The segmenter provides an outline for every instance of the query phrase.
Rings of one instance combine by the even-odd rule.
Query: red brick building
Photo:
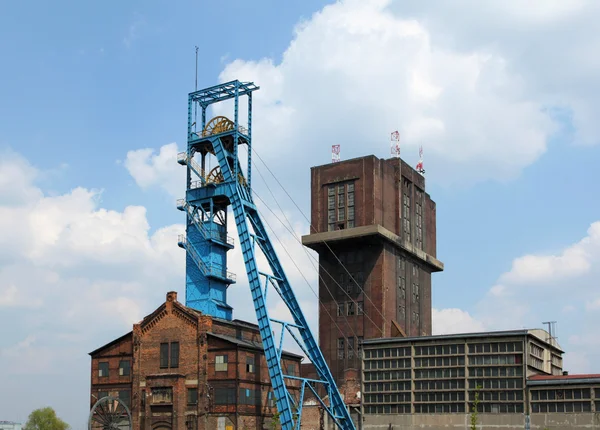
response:
[[[178,303],[176,292],[169,292],[165,303],[133,327],[132,331],[91,352],[91,387],[92,403],[108,394],[119,397],[127,403],[131,410],[134,429],[262,429],[269,425],[276,410],[258,326],[238,320],[228,321],[211,317]],[[299,375],[301,356],[284,352],[282,360],[288,374]],[[290,381],[290,387],[298,382]]]
[[[360,342],[365,339],[395,336],[418,336],[431,334],[431,273],[443,270],[443,263],[436,259],[436,204],[425,191],[425,178],[399,158],[384,160],[372,155],[311,168],[311,234],[303,236],[303,244],[319,252],[320,266],[319,297],[322,304],[319,310],[319,337],[320,347],[337,381],[341,383],[346,369],[359,367]]]

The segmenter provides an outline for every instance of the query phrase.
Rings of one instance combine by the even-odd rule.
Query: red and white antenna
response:
[[[393,132],[392,131],[391,136],[390,144],[391,148],[391,155],[394,157],[400,157],[400,135],[398,131],[397,130]]]
[[[337,145],[332,145],[332,163],[339,162],[340,160],[340,146],[339,144]]]
[[[416,166],[416,171],[423,175],[425,174],[425,172],[423,162],[423,148],[424,147],[420,146],[419,151],[419,161]]]

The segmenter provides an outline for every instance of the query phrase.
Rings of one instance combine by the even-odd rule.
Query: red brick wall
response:
[[[325,247],[320,254],[321,274],[319,282],[319,294],[321,302],[319,309],[319,338],[320,346],[336,380],[341,382],[344,369],[355,367],[357,363],[337,360],[337,338],[352,336],[352,332],[366,339],[392,335],[392,320],[396,320],[407,335],[416,336],[431,333],[431,272],[408,253],[390,244],[372,241],[362,241],[331,242],[330,246],[339,257],[339,252],[355,250],[364,268],[365,282],[363,287],[370,301],[361,294],[353,298],[364,303],[365,316],[337,316],[337,302],[351,300],[346,296],[336,294],[339,288],[326,272],[336,274],[342,270],[339,263]],[[436,252],[435,204],[425,192],[425,179],[403,160],[395,159],[385,160],[369,156],[311,168],[311,221],[318,232],[327,232],[327,184],[355,179],[355,212],[356,226],[378,224],[402,237],[403,233],[401,215],[401,181],[403,177],[411,182],[411,244],[415,244],[415,201],[416,187],[423,192],[423,233],[424,251],[434,256]],[[405,318],[398,322],[398,296],[397,263],[398,255],[402,255],[407,261]],[[416,261],[421,271],[418,308],[412,309],[412,266]],[[413,323],[413,311],[419,311],[419,325]]]

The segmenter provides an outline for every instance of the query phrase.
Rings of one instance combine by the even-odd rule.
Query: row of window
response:
[[[399,371],[377,372],[365,372],[365,381],[394,381],[411,380],[411,371],[407,370],[402,371],[398,370]]]
[[[482,389],[523,389],[523,378],[518,378],[516,379],[469,379],[469,389],[476,389],[478,386]]]
[[[509,377],[513,376],[518,377],[523,376],[523,366],[516,366],[514,367],[479,367],[469,368],[469,377]]]
[[[573,389],[560,389],[538,390],[531,390],[531,395],[532,401],[545,400],[560,400],[567,399],[565,400],[578,399],[591,399],[591,390],[588,388],[575,388]],[[597,389],[599,393],[600,389]]]
[[[481,343],[469,344],[469,354],[480,353],[493,353],[516,352],[523,352],[523,342],[497,342],[495,343]]]
[[[465,401],[465,391],[455,391],[453,392],[441,392],[419,393],[415,393],[415,402],[448,402]]]
[[[465,379],[460,379],[458,380],[434,380],[430,381],[426,380],[422,381],[415,381],[415,391],[451,390],[464,389],[465,387]]]
[[[468,359],[469,365],[495,365],[518,364],[522,364],[522,354],[511,354],[509,355],[491,355],[469,356]]]
[[[387,360],[367,361],[364,362],[364,369],[367,370],[388,369],[409,368],[411,367],[411,359],[385,359]]]
[[[130,375],[131,371],[131,364],[130,360],[120,360],[119,365],[118,372],[119,376],[126,376]],[[100,377],[109,377],[109,362],[99,362],[99,366],[98,375]]]
[[[465,362],[464,356],[454,356],[452,357],[441,357],[419,358],[415,359],[415,367],[418,368],[425,367],[458,366],[464,366]]]
[[[393,357],[400,357],[411,356],[410,347],[401,347],[399,348],[385,348],[377,349],[365,350],[365,358],[368,359],[384,358]]]
[[[356,271],[355,273],[347,273],[345,269],[343,272],[337,275],[337,283],[339,287],[337,290],[340,297],[345,297],[360,294],[364,289],[364,283],[365,281],[364,272],[360,271]]]
[[[365,392],[391,392],[406,391],[410,391],[411,387],[410,382],[391,382],[389,383],[368,383],[364,384]]]
[[[365,394],[364,400],[366,404],[373,403],[396,403],[411,402],[411,395],[409,391],[404,393],[400,392],[401,393],[381,394]]]
[[[131,406],[131,394],[130,390],[119,390],[118,393],[118,398],[122,401],[129,407]],[[97,394],[97,400],[99,400],[109,395],[108,391],[98,391]]]
[[[480,401],[523,401],[523,390],[518,390],[520,391],[514,390],[516,391],[488,391],[490,392],[482,391],[478,391]],[[474,402],[475,398],[476,391],[469,391],[469,400]]]
[[[337,343],[337,351],[338,359],[341,360],[345,359],[347,357],[349,360],[354,358],[356,356],[361,359],[362,355],[362,345],[363,337],[359,335],[356,339],[356,341],[354,337],[342,338],[338,338]]]
[[[446,345],[424,346],[419,346],[415,347],[415,356],[427,355],[431,356],[438,355],[460,355],[464,354],[465,348],[465,344],[457,344],[453,345]]]
[[[235,387],[216,387],[213,392],[214,394],[214,404],[220,406],[236,404],[236,391]],[[239,404],[253,406],[261,406],[260,390],[256,389],[240,388],[238,392],[239,400]],[[276,406],[275,398],[272,391],[269,391],[267,397],[267,406],[272,407]]]
[[[342,302],[337,304],[337,316],[352,316],[357,315],[359,316],[364,314],[364,310],[363,301],[356,301],[358,302],[351,301],[346,302]]]
[[[522,352],[523,346],[522,342],[503,342],[501,343],[488,343],[472,344],[468,345],[468,350],[469,354],[509,353],[516,352]],[[455,355],[464,355],[465,351],[465,344],[449,344],[446,345],[414,346],[415,356],[432,356]],[[377,358],[401,356],[411,356],[410,347],[402,347],[400,348],[379,348],[366,351],[366,358]],[[490,361],[485,364],[494,364],[493,361],[497,360],[499,364],[503,357],[513,357],[505,360],[521,360],[522,354],[512,354],[500,355],[496,355],[480,356],[489,358],[472,357],[475,361],[479,360]]]
[[[461,378],[465,377],[465,368],[449,368],[447,369],[431,369],[415,370],[415,379],[438,379]]]
[[[591,412],[591,401],[583,401],[581,402],[563,402],[541,403],[531,403],[531,409],[532,413],[562,413],[585,412]],[[600,411],[600,401],[595,403],[596,411]]]

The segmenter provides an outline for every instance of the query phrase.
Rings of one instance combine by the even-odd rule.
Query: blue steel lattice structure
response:
[[[236,80],[191,93],[188,98],[188,139],[187,152],[178,155],[178,163],[188,166],[186,199],[178,201],[178,208],[187,214],[187,235],[179,238],[179,245],[187,251],[186,272],[186,304],[210,315],[232,319],[232,309],[226,302],[227,289],[236,279],[226,268],[226,252],[233,247],[233,240],[227,234],[227,219],[228,205],[232,208],[268,367],[282,427],[286,430],[300,429],[302,407],[305,391],[311,391],[340,429],[350,430],[355,428],[327,365],[304,316],[277,256],[253,200],[251,183],[252,129],[252,92],[259,89],[254,83],[244,83]],[[284,374],[281,359],[284,335],[287,331],[315,366],[320,379],[310,379]],[[282,321],[269,318],[266,301],[269,287],[275,290],[289,309],[293,321]],[[207,108],[212,104],[233,99],[233,122],[222,115],[206,121]],[[270,272],[258,271],[255,250],[257,244],[269,263]],[[239,124],[240,99],[247,96],[248,106],[247,129]],[[286,379],[300,381],[300,397],[295,399],[284,384]],[[247,162],[244,167],[238,157],[239,145],[247,145]],[[318,394],[317,385],[322,385],[329,400],[327,405]],[[192,114],[199,107],[201,114],[201,124],[196,124]],[[280,325],[281,335],[275,339],[272,323]],[[206,172],[211,159],[216,160],[215,167]]]

